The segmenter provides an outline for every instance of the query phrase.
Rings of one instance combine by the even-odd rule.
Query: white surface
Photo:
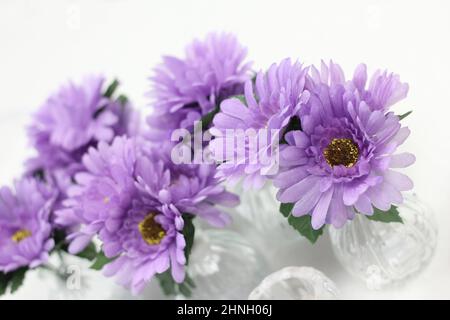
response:
[[[418,162],[406,172],[415,180],[416,192],[435,210],[440,228],[438,249],[433,263],[421,276],[406,287],[390,291],[372,292],[343,272],[332,256],[327,237],[322,238],[315,247],[307,246],[296,253],[286,254],[286,261],[279,262],[285,266],[302,263],[316,267],[336,282],[345,298],[450,298],[450,236],[448,229],[450,222],[450,199],[449,194],[450,170],[448,166],[450,156],[449,101],[450,48],[448,38],[450,27],[450,1],[408,1],[264,1],[260,0],[188,1],[62,0],[29,1],[1,0],[0,5],[0,148],[1,152],[0,183],[7,184],[21,172],[23,159],[31,152],[27,147],[24,127],[32,113],[52,90],[68,77],[77,77],[88,72],[102,72],[109,76],[118,76],[123,84],[122,88],[138,106],[145,106],[147,102],[144,94],[148,89],[147,79],[153,66],[160,61],[161,54],[179,54],[190,40],[213,30],[232,30],[248,48],[250,57],[259,69],[288,56],[298,58],[308,64],[331,58],[340,63],[349,76],[359,62],[367,63],[370,71],[380,68],[387,68],[401,75],[401,79],[411,84],[408,98],[395,107],[399,114],[414,108],[414,113],[404,122],[412,128],[412,134],[403,148],[416,154]],[[28,297],[33,290],[29,288],[16,297]]]

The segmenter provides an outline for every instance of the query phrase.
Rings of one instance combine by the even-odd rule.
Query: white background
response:
[[[148,102],[144,95],[149,86],[147,78],[162,54],[181,54],[186,43],[210,31],[225,30],[234,32],[247,47],[257,69],[266,67],[286,57],[298,58],[307,64],[319,63],[321,59],[332,59],[341,64],[348,76],[359,62],[367,63],[370,71],[380,68],[386,68],[400,74],[402,79],[410,84],[409,97],[395,107],[399,114],[413,109],[414,113],[405,122],[413,131],[403,149],[416,153],[417,163],[406,172],[415,180],[415,190],[433,209],[437,216],[440,232],[437,253],[431,266],[418,278],[403,288],[388,291],[372,292],[339,269],[328,274],[339,286],[344,298],[450,298],[450,190],[450,142],[450,93],[450,47],[449,42],[450,20],[450,1],[437,1],[322,1],[270,1],[254,0],[194,1],[56,0],[35,1],[1,0],[0,8],[0,184],[8,184],[21,173],[23,160],[30,152],[26,142],[24,127],[30,120],[30,115],[59,84],[69,77],[78,78],[83,74],[100,72],[112,77],[118,76],[123,84],[122,88],[138,106],[145,110]],[[315,249],[330,254],[323,239]],[[324,257],[317,253],[317,267],[324,266]],[[18,297],[32,296],[33,290],[29,287],[26,294],[19,292]]]

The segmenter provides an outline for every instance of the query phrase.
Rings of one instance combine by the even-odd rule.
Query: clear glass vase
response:
[[[249,296],[249,300],[333,300],[339,298],[338,290],[335,284],[321,272],[311,267],[286,267],[267,276],[252,292]]]
[[[93,262],[66,254],[60,256],[53,254],[45,265],[42,265],[36,269],[28,271],[25,278],[22,286],[13,294],[8,294],[0,299],[18,299],[16,300],[28,299],[45,300],[43,299],[58,300],[100,299],[126,299],[133,298],[129,291],[116,284],[109,278],[104,277],[101,272],[89,269]]]
[[[406,194],[404,203],[397,208],[404,223],[389,223],[373,221],[362,215],[358,214],[353,221],[349,221],[342,229],[336,229],[330,226],[329,232],[335,255],[347,271],[365,281],[369,289],[379,289],[391,285],[397,285],[402,283],[407,279],[417,274],[427,266],[433,257],[437,240],[437,227],[430,209],[421,202],[415,194]]]
[[[255,247],[267,257],[267,260],[276,262],[281,251],[285,251],[292,248],[297,245],[299,241],[304,241],[304,238],[288,224],[287,219],[279,212],[280,204],[276,198],[276,190],[269,181],[261,190],[246,190],[239,186],[230,191],[239,194],[241,201],[240,205],[232,213],[234,222],[233,229],[244,237]],[[274,270],[279,269],[277,264]]]
[[[268,272],[266,264],[261,254],[254,248],[241,236],[235,232],[228,230],[219,230],[213,229],[203,230],[199,227],[196,231],[195,241],[189,261],[188,272],[195,285],[190,299],[203,300],[211,299],[220,300],[246,299],[251,291],[264,277]]]

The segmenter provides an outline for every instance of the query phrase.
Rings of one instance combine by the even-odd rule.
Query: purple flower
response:
[[[381,82],[372,86],[362,95],[362,89],[356,90],[345,79],[340,67],[331,62],[329,67],[323,64],[321,72],[312,71],[313,77],[307,81],[307,88],[311,94],[309,102],[299,111],[302,131],[291,131],[286,134],[287,145],[282,150],[280,156],[281,171],[274,180],[274,185],[280,189],[277,198],[283,203],[294,203],[292,214],[297,217],[308,214],[312,215],[312,227],[317,230],[325,224],[332,224],[336,227],[341,227],[357,213],[372,215],[375,207],[383,211],[389,210],[392,205],[400,204],[403,200],[401,192],[412,188],[413,184],[410,178],[392,169],[407,167],[415,161],[415,157],[409,153],[394,154],[398,146],[402,144],[410,133],[408,128],[402,127],[397,116],[390,112],[385,114],[384,109],[397,99],[399,95],[393,94],[380,95]],[[363,84],[363,67],[359,67],[352,84]],[[369,106],[374,100],[381,103]]]
[[[352,81],[346,81],[342,70],[339,65],[330,63],[329,69],[323,61],[320,71],[312,65],[311,70],[311,75],[315,82],[319,82],[331,85],[341,85],[345,87],[347,95],[351,95],[356,99],[363,100],[369,106],[371,110],[376,110],[387,111],[392,105],[405,98],[408,92],[409,88],[408,84],[400,82],[400,76],[386,71],[377,70],[372,76],[367,85],[367,70],[366,65],[360,64],[355,70]]]
[[[208,35],[204,41],[196,40],[186,48],[186,55],[184,59],[169,56],[163,57],[163,63],[155,69],[155,74],[151,79],[153,86],[151,94],[153,98],[153,114],[148,118],[149,130],[149,139],[155,140],[168,139],[173,130],[179,128],[190,129],[196,120],[200,120],[205,115],[214,110],[222,100],[233,95],[242,93],[244,82],[249,78],[250,63],[243,63],[246,56],[246,49],[241,46],[232,34],[217,34],[213,33]]]
[[[309,97],[309,93],[304,89],[307,70],[299,62],[293,63],[289,59],[285,59],[279,65],[273,64],[267,72],[259,72],[254,83],[250,80],[245,83],[245,101],[235,98],[226,99],[221,105],[221,111],[214,118],[211,132],[216,138],[209,144],[214,159],[223,163],[218,167],[219,177],[226,178],[230,181],[236,181],[245,176],[244,185],[260,187],[264,184],[267,176],[277,169],[277,146],[282,132],[288,125],[291,118],[298,113]],[[233,128],[235,135],[234,139],[242,139],[244,147],[242,151],[238,146],[230,150],[225,150],[230,137],[226,132]],[[253,149],[251,148],[252,134],[239,135],[239,130],[255,133],[259,140]],[[234,145],[239,145],[239,142],[235,141]]]
[[[70,82],[60,88],[58,92],[50,96],[35,115],[29,130],[29,138],[38,155],[27,162],[27,172],[32,173],[42,170],[52,177],[63,192],[70,186],[74,174],[82,170],[81,159],[90,146],[95,146],[100,141],[110,142],[114,136],[131,132],[136,123],[136,114],[128,103],[120,100],[115,100],[104,96],[104,78],[99,76],[91,76],[85,78],[81,84]]]
[[[80,252],[96,234],[103,243],[103,251],[107,257],[116,259],[105,267],[104,272],[107,276],[116,275],[119,283],[132,289],[133,293],[139,293],[155,273],[162,273],[170,268],[175,281],[180,282],[184,280],[184,267],[186,260],[184,253],[185,239],[182,233],[184,225],[183,214],[187,213],[199,216],[216,226],[223,226],[230,222],[230,218],[214,205],[232,206],[238,203],[237,197],[225,191],[214,176],[214,166],[192,165],[174,165],[169,158],[170,146],[152,146],[140,140],[117,137],[111,145],[101,142],[97,149],[91,148],[82,160],[87,171],[76,175],[77,184],[69,190],[69,199],[64,202],[66,208],[57,212],[57,223],[73,228],[78,225],[78,229],[67,237],[70,241],[69,252],[74,253]]]
[[[7,273],[22,267],[34,268],[46,262],[50,251],[54,247],[54,242],[51,236],[52,227],[49,220],[52,207],[55,198],[55,194],[45,185],[32,178],[27,178],[15,182],[15,191],[7,187],[0,188],[0,271]]]

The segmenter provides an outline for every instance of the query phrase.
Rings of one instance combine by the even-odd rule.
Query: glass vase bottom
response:
[[[249,300],[328,300],[337,299],[338,295],[338,290],[333,282],[325,276],[322,272],[310,267],[287,267],[273,273],[264,279],[260,285],[253,290],[249,297]]]
[[[350,273],[366,282],[369,289],[378,289],[388,286],[399,285],[424,269],[432,259],[437,240],[437,227],[431,212],[414,194],[405,195],[405,202],[397,208],[404,223],[385,223],[371,220],[361,214],[357,214],[353,221],[349,222],[341,229],[329,228],[329,232],[335,255],[342,265]]]
[[[197,229],[195,241],[189,261],[188,269],[188,273],[195,285],[190,299],[199,300],[205,300],[209,299],[218,300],[227,300],[246,299],[251,291],[261,280],[268,272],[268,268],[262,255],[253,247],[242,236],[235,232],[228,230],[219,230],[211,229],[205,230]]]

